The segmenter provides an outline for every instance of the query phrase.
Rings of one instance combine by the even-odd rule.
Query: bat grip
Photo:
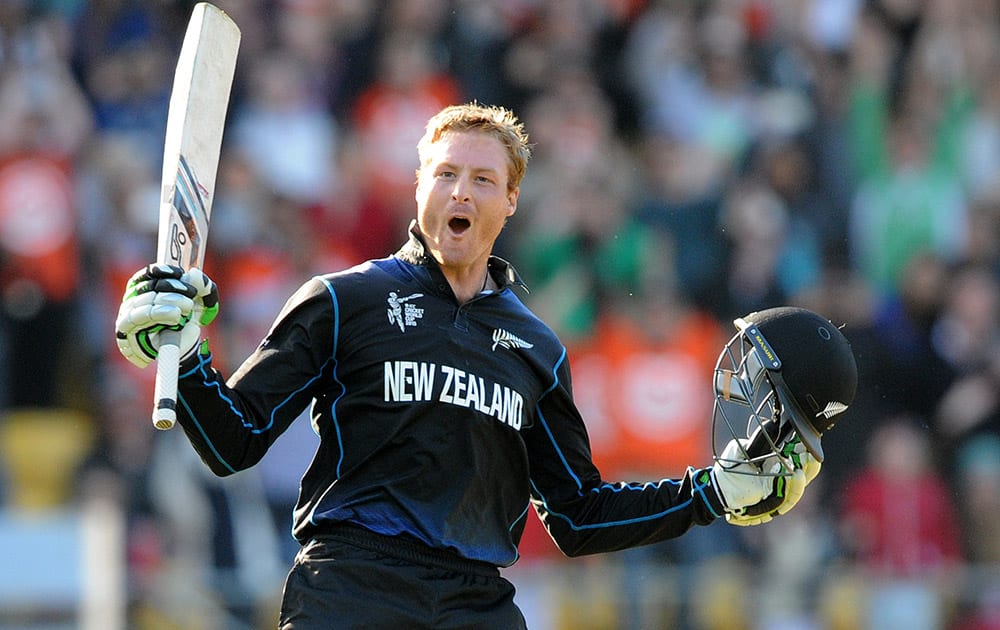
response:
[[[176,409],[177,387],[180,353],[179,344],[181,332],[173,330],[164,330],[160,332],[160,345],[158,351],[155,384],[154,407],[152,419],[155,428],[161,430],[170,430],[176,422]]]
[[[790,422],[782,426],[771,418],[763,422],[752,434],[746,448],[746,453],[755,466],[760,470],[766,457],[774,451],[773,444],[779,447],[785,442],[792,430]],[[779,496],[775,493],[772,494],[756,505],[750,506],[745,509],[745,516],[758,516],[776,510],[784,500],[784,496]]]
[[[772,443],[776,445],[780,446],[791,429],[787,423],[783,429],[776,421],[768,419],[764,421],[753,433],[750,437],[749,443],[746,447],[746,453],[752,461],[764,458],[772,452]]]

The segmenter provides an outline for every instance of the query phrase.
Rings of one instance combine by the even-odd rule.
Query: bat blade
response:
[[[203,266],[222,139],[241,35],[238,26],[222,11],[206,1],[195,5],[187,28],[176,68],[169,106],[164,147],[156,261],[186,268]],[[157,361],[153,423],[160,430],[170,429],[176,421],[176,396],[179,355],[179,332],[163,330]]]

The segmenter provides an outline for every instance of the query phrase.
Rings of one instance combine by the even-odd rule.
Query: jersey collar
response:
[[[405,262],[426,267],[440,274],[440,268],[436,260],[428,253],[425,243],[415,220],[412,220],[409,227],[409,239],[394,256]],[[515,286],[521,287],[527,294],[528,288],[512,264],[497,256],[491,254],[488,264],[489,272],[501,291],[507,288]]]

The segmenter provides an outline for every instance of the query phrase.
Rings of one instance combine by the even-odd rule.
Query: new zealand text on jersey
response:
[[[522,427],[524,400],[517,391],[456,368],[432,363],[411,361],[386,361],[384,365],[384,398],[386,402],[424,402],[432,400],[476,410],[487,415],[491,416],[517,430]]]

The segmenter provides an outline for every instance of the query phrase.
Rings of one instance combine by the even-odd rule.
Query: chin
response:
[[[467,255],[460,255],[453,252],[443,251],[439,252],[438,261],[442,267],[455,268],[465,267],[472,264],[472,259]]]

